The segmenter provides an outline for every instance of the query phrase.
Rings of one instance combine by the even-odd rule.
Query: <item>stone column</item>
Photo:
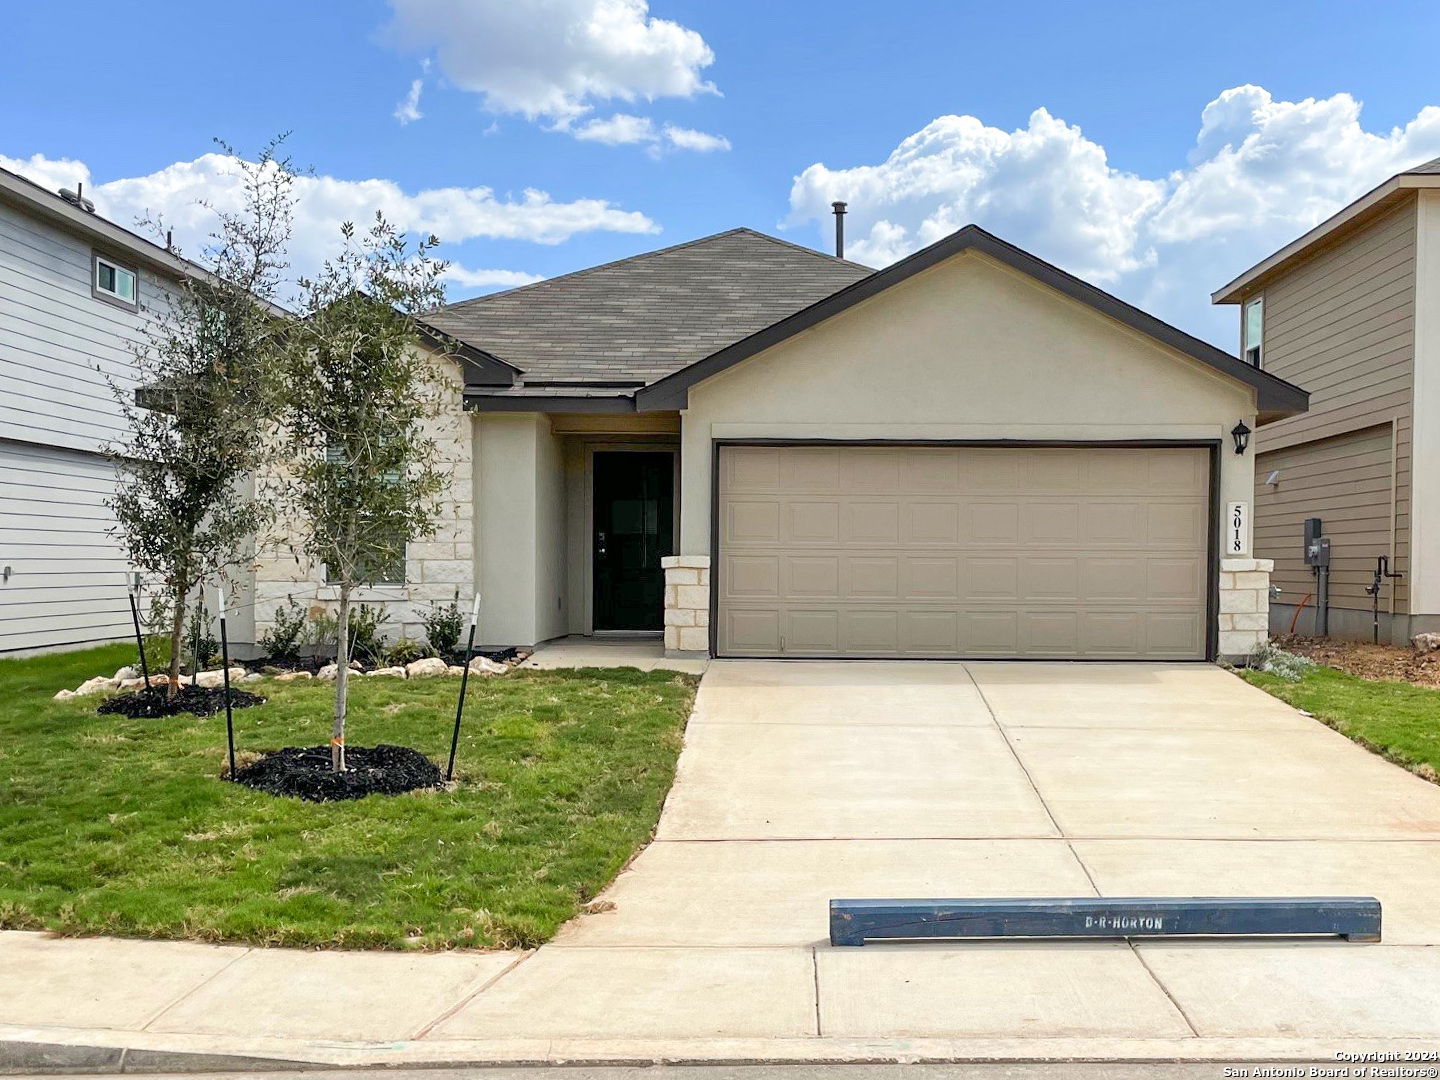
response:
[[[665,573],[664,616],[666,657],[709,657],[710,595],[710,560],[708,556],[678,555],[662,558],[661,563]]]
[[[1270,586],[1270,576],[1273,570],[1273,560],[1242,558],[1226,558],[1221,560],[1219,578],[1219,658],[1231,663],[1240,664],[1247,662],[1259,645],[1268,639]]]

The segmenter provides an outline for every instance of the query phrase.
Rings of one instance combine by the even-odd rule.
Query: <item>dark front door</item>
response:
[[[594,577],[593,629],[598,630],[657,631],[663,629],[664,576],[660,559],[673,553],[674,458],[671,452],[643,452],[616,451],[594,453],[593,545]]]

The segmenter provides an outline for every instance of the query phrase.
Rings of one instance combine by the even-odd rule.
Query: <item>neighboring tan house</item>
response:
[[[1330,545],[1328,630],[1333,635],[1371,637],[1374,584],[1379,558],[1401,577],[1382,578],[1379,599],[1379,639],[1402,644],[1417,632],[1440,630],[1440,164],[1440,158],[1393,177],[1214,293],[1213,302],[1239,305],[1242,354],[1260,369],[1304,386],[1311,394],[1310,412],[1278,421],[1256,433],[1255,554],[1275,562],[1271,632],[1316,630],[1317,571],[1305,563],[1305,519],[1318,518]]]
[[[435,538],[408,546],[404,582],[380,583],[360,597],[399,609],[394,626],[410,634],[425,606],[479,589],[482,644],[522,647],[567,634],[662,632],[670,652],[733,657],[1195,659],[1247,656],[1265,636],[1269,564],[1251,557],[1247,522],[1255,459],[1238,434],[1305,411],[1305,391],[1165,324],[971,225],[880,272],[742,229],[449,307],[426,320],[475,350],[469,364],[449,367],[455,398],[438,428],[453,475],[448,511]],[[326,596],[322,575],[279,546],[257,566],[257,622],[263,630],[277,604]]]
[[[115,520],[104,504],[115,485],[115,471],[100,450],[124,436],[123,421],[108,379],[123,387],[135,384],[132,350],[147,318],[186,275],[201,272],[193,264],[96,215],[81,193],[68,200],[12,173],[0,169],[0,652],[73,646],[127,637],[133,633],[126,586],[127,562],[121,547],[108,533]],[[249,604],[236,610],[231,632],[243,639],[252,635]]]

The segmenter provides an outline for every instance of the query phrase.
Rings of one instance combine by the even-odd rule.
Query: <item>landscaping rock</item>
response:
[[[1440,633],[1434,632],[1428,632],[1415,635],[1411,640],[1412,645],[1418,653],[1423,655],[1433,651],[1440,650]]]
[[[111,691],[119,688],[119,682],[112,678],[97,676],[81,684],[74,692],[75,696],[83,696],[91,694]]]
[[[393,667],[379,668],[366,673],[366,677],[381,676],[395,677],[404,679],[408,677],[406,667],[394,666]]]
[[[293,671],[280,674],[274,676],[275,681],[280,682],[302,681],[312,679],[312,674],[307,671]]]
[[[204,671],[195,676],[192,681],[194,685],[203,688],[223,687],[225,674],[223,668],[210,671]],[[230,667],[229,672],[229,677],[232,683],[244,679],[247,673],[243,667]]]
[[[135,679],[140,674],[135,667],[127,665],[122,667],[116,671],[113,677],[118,683],[123,683],[126,681]]]
[[[338,664],[331,663],[320,668],[314,677],[321,681],[335,681],[338,675]]]
[[[53,700],[62,701],[66,701],[72,699],[77,696],[72,690],[62,688],[54,695]]]
[[[266,677],[258,672],[253,672],[244,676],[241,682],[250,683],[261,681]]]
[[[408,678],[442,676],[446,674],[448,665],[441,659],[436,656],[413,661],[404,668]]]
[[[447,667],[446,675],[454,677],[458,677],[463,676],[465,669],[463,666],[457,665],[451,665]]]
[[[506,674],[509,669],[504,665],[484,657],[475,657],[470,662],[469,667],[472,675],[486,676]]]

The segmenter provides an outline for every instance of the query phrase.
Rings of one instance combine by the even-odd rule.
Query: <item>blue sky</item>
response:
[[[1193,332],[1232,347],[1233,315],[1209,310],[1208,291],[1397,170],[1440,154],[1440,87],[1432,77],[1440,5],[1402,2],[1367,6],[1318,3],[1175,4],[765,3],[751,0],[365,0],[343,3],[121,4],[68,0],[62,20],[52,5],[16,5],[6,16],[0,162],[51,186],[83,179],[104,213],[127,225],[143,210],[163,211],[191,251],[204,233],[197,197],[223,202],[231,189],[210,140],[218,135],[244,151],[287,129],[292,157],[317,175],[303,194],[294,261],[305,270],[326,252],[340,220],[382,208],[405,228],[436,230],[456,265],[455,298],[746,225],[820,248],[830,245],[829,199],[849,199],[851,255],[880,266],[972,220]]]

